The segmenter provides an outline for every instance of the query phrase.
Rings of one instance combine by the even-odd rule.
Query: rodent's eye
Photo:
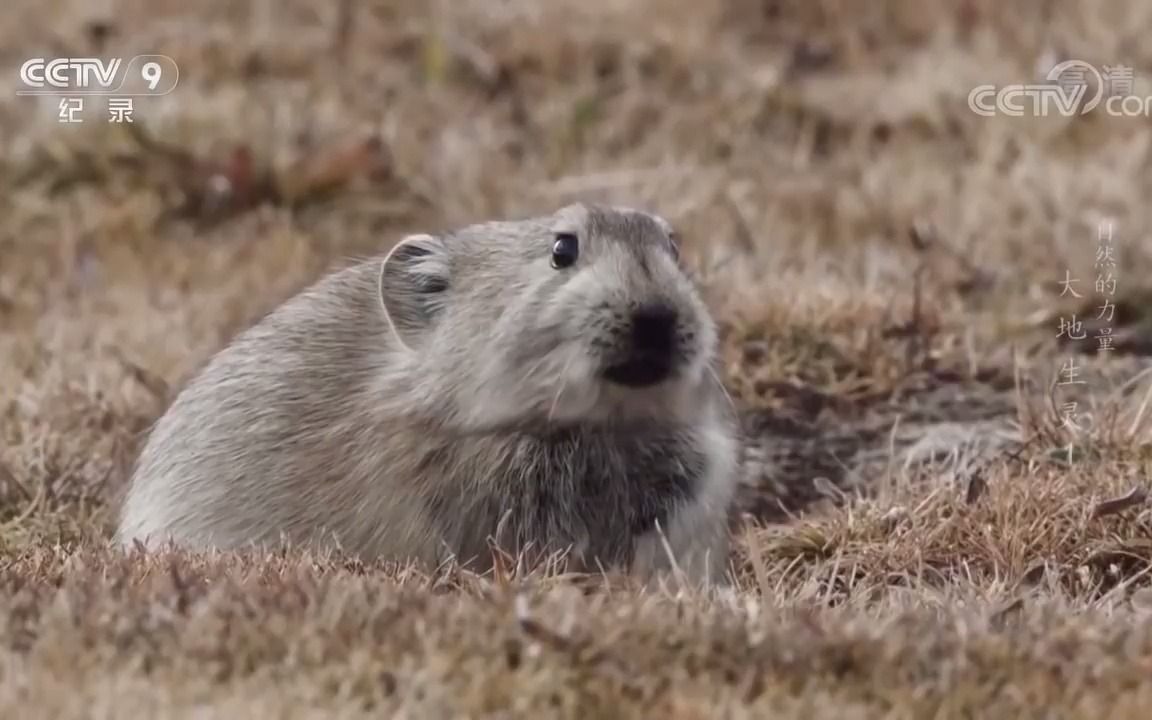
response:
[[[668,241],[669,250],[674,260],[679,261],[680,257],[679,237],[673,231],[668,234]]]
[[[562,232],[556,234],[552,248],[552,257],[551,262],[553,267],[557,269],[567,268],[576,262],[579,254],[579,244],[577,235],[573,233]]]

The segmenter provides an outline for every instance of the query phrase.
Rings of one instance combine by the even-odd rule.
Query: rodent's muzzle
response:
[[[646,387],[663,381],[671,375],[679,352],[677,326],[678,317],[675,310],[663,305],[640,307],[632,313],[626,332],[622,333],[620,348],[622,357],[605,368],[603,375],[608,381],[630,387]]]

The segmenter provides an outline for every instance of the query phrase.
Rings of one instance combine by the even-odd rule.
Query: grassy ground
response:
[[[973,85],[1033,81],[1062,58],[1135,68],[1137,95],[1152,95],[1151,11],[1141,0],[1038,1],[600,0],[593,2],[87,2],[15,0],[0,10],[0,584],[0,715],[16,717],[353,717],[357,716],[788,717],[1142,717],[1152,702],[1152,511],[1144,496],[1152,453],[1148,414],[1152,229],[1147,118],[978,118],[966,106]],[[549,210],[577,198],[650,207],[675,221],[724,332],[724,378],[743,419],[747,446],[733,589],[708,597],[639,593],[624,581],[503,572],[493,578],[367,566],[347,558],[124,556],[106,547],[119,495],[144,432],[188,376],[234,333],[343,258],[383,249],[404,233]],[[99,102],[74,127],[57,123],[55,100],[16,97],[18,65],[28,56],[125,56],[162,51],[180,64],[180,84],[170,96],[140,99],[132,128],[105,123]],[[1058,316],[1093,320],[1098,224],[1115,222],[1117,353],[1057,339]],[[1084,368],[1085,386],[1051,386],[1069,359]],[[1060,428],[1061,407],[1075,400],[1085,432]],[[1084,298],[1059,297],[1067,272]]]

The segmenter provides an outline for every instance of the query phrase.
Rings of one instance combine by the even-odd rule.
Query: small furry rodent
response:
[[[474,225],[441,236],[415,235],[404,238],[386,255],[335,272],[282,305],[220,352],[180,394],[154,428],[138,461],[122,512],[118,542],[228,549],[288,543],[316,549],[335,546],[363,558],[438,563],[450,557],[480,570],[491,566],[491,542],[512,553],[549,554],[565,550],[576,569],[626,571],[648,579],[675,566],[694,582],[722,581],[728,550],[727,517],[736,482],[734,433],[714,371],[715,325],[679,263],[675,236],[664,219],[634,210],[577,204],[545,217]]]

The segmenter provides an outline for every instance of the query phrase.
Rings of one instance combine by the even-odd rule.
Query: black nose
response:
[[[630,335],[621,348],[622,360],[606,368],[604,375],[611,382],[630,387],[643,387],[656,384],[666,379],[672,372],[676,339],[677,314],[673,309],[660,305],[644,306],[632,313]]]
[[[646,306],[633,312],[631,327],[632,341],[632,352],[639,354],[666,354],[672,352],[677,317],[675,311],[665,306]]]

